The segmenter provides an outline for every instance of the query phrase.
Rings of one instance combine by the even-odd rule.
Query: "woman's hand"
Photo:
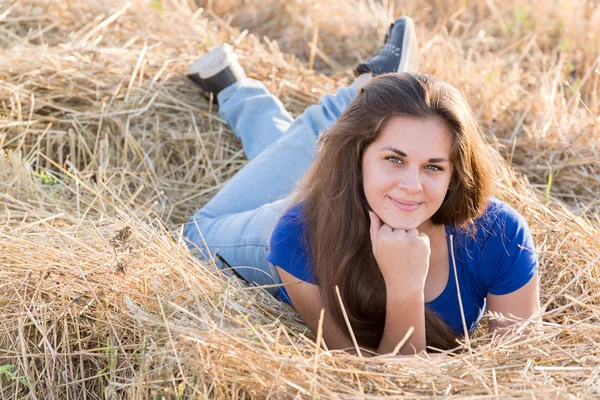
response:
[[[370,233],[373,253],[384,278],[387,288],[401,289],[405,293],[410,294],[423,291],[429,267],[429,261],[431,252],[429,238],[425,233],[420,233],[415,229],[408,230],[394,229],[383,223],[374,212],[368,211],[371,220]]]

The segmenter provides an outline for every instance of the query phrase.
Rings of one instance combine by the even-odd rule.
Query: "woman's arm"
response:
[[[494,222],[493,227],[495,234],[488,239],[487,250],[489,257],[488,269],[491,273],[486,301],[488,310],[506,316],[511,314],[518,318],[527,319],[537,312],[540,307],[539,292],[538,257],[529,227],[523,217],[515,210],[504,203],[498,211],[498,220]],[[500,330],[507,332],[515,322],[489,319],[489,332]]]
[[[286,290],[296,310],[300,315],[304,322],[316,336],[320,315],[320,311],[325,308],[317,286],[298,279],[279,267],[277,267],[282,283],[286,284]],[[328,349],[332,350],[337,349],[346,349],[354,347],[351,339],[339,330],[332,321],[331,316],[326,310],[324,315],[323,328],[323,338]]]
[[[426,346],[425,314],[424,295],[422,290],[414,293],[409,293],[388,288],[387,294],[386,318],[383,336],[377,351],[378,354],[385,354],[392,353],[396,347],[405,337],[411,328],[415,328],[407,340],[400,350],[399,354],[414,354],[425,350]]]
[[[539,299],[539,280],[537,271],[529,282],[520,288],[510,293],[502,295],[495,295],[488,293],[486,301],[488,310],[495,313],[500,313],[505,316],[511,314],[518,318],[526,319],[530,317],[539,310],[540,306]],[[516,323],[512,321],[499,321],[492,318],[488,324],[488,331],[493,332],[498,329],[505,330]]]
[[[429,239],[427,235],[419,232],[415,229],[408,230],[394,229],[382,222],[374,212],[368,212],[371,219],[370,231],[373,254],[377,262],[385,282],[387,298],[386,309],[386,319],[383,336],[378,349],[378,354],[387,354],[393,352],[409,333],[410,335],[400,350],[400,354],[414,354],[426,350],[424,288],[429,268],[429,260],[431,252]],[[411,327],[415,330],[410,333]]]
[[[398,344],[403,340],[410,328],[414,328],[413,332],[402,347],[400,354],[414,354],[425,350],[425,303],[423,291],[410,294],[402,290],[393,290],[389,289],[387,297],[386,318],[382,339],[377,350],[377,354],[387,354],[393,352]],[[306,325],[316,336],[319,323],[319,317],[324,305],[317,286],[297,279],[281,268],[277,267],[282,283],[286,284],[286,290],[296,310]],[[323,324],[323,339],[329,350],[346,349],[353,349],[354,345],[349,336],[339,330],[336,325],[332,322],[330,313],[326,309]],[[368,351],[362,355],[369,355]]]
[[[399,342],[403,340],[410,327],[414,327],[414,330],[403,347],[399,354],[414,354],[425,349],[424,297],[422,291],[409,296],[404,296],[404,291],[388,290],[386,320],[382,339],[377,350],[377,354],[387,354],[394,351]],[[299,280],[281,268],[277,267],[282,283],[286,284],[286,290],[295,308],[305,323],[316,336],[319,321],[320,313],[324,306],[317,286],[303,281]],[[323,323],[323,338],[329,350],[342,349],[353,352],[354,346],[350,337],[339,330],[332,321],[330,313],[326,310]],[[372,349],[364,349],[363,355],[371,355]]]

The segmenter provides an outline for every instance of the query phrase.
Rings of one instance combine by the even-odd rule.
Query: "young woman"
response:
[[[322,335],[329,349],[353,348],[352,334],[360,347],[380,354],[391,353],[407,335],[400,352],[407,355],[430,348],[455,348],[455,339],[476,328],[484,309],[522,318],[531,317],[539,308],[537,257],[527,224],[513,208],[490,196],[492,169],[485,140],[465,98],[455,88],[431,76],[416,73],[418,52],[412,20],[402,16],[391,25],[381,52],[357,68],[360,75],[350,88],[340,88],[335,95],[327,95],[295,120],[284,110],[281,103],[259,82],[247,78],[227,45],[208,53],[188,69],[189,76],[218,99],[219,113],[241,140],[249,162],[187,223],[184,233],[191,247],[203,259],[216,252],[246,280],[261,285],[284,284],[267,290],[293,306],[316,334],[321,310],[325,310]],[[491,320],[488,328],[492,331],[507,324]]]

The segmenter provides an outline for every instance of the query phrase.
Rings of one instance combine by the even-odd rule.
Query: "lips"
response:
[[[415,202],[410,202],[398,201],[391,198],[390,199],[391,201],[394,206],[399,209],[403,211],[409,212],[414,211],[419,207],[421,203]]]

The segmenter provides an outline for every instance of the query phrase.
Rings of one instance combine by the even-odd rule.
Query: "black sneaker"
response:
[[[215,101],[218,93],[222,90],[241,79],[245,78],[244,70],[238,62],[236,57],[230,45],[225,43],[208,52],[192,64],[187,71],[187,76],[204,90],[209,93],[213,93]]]
[[[402,72],[416,72],[418,68],[418,48],[416,35],[413,20],[406,16],[398,17],[395,22],[391,24],[384,40],[384,45],[375,56],[365,63],[359,64],[355,70],[357,74],[366,73],[370,72],[374,75],[379,75],[387,73]]]

